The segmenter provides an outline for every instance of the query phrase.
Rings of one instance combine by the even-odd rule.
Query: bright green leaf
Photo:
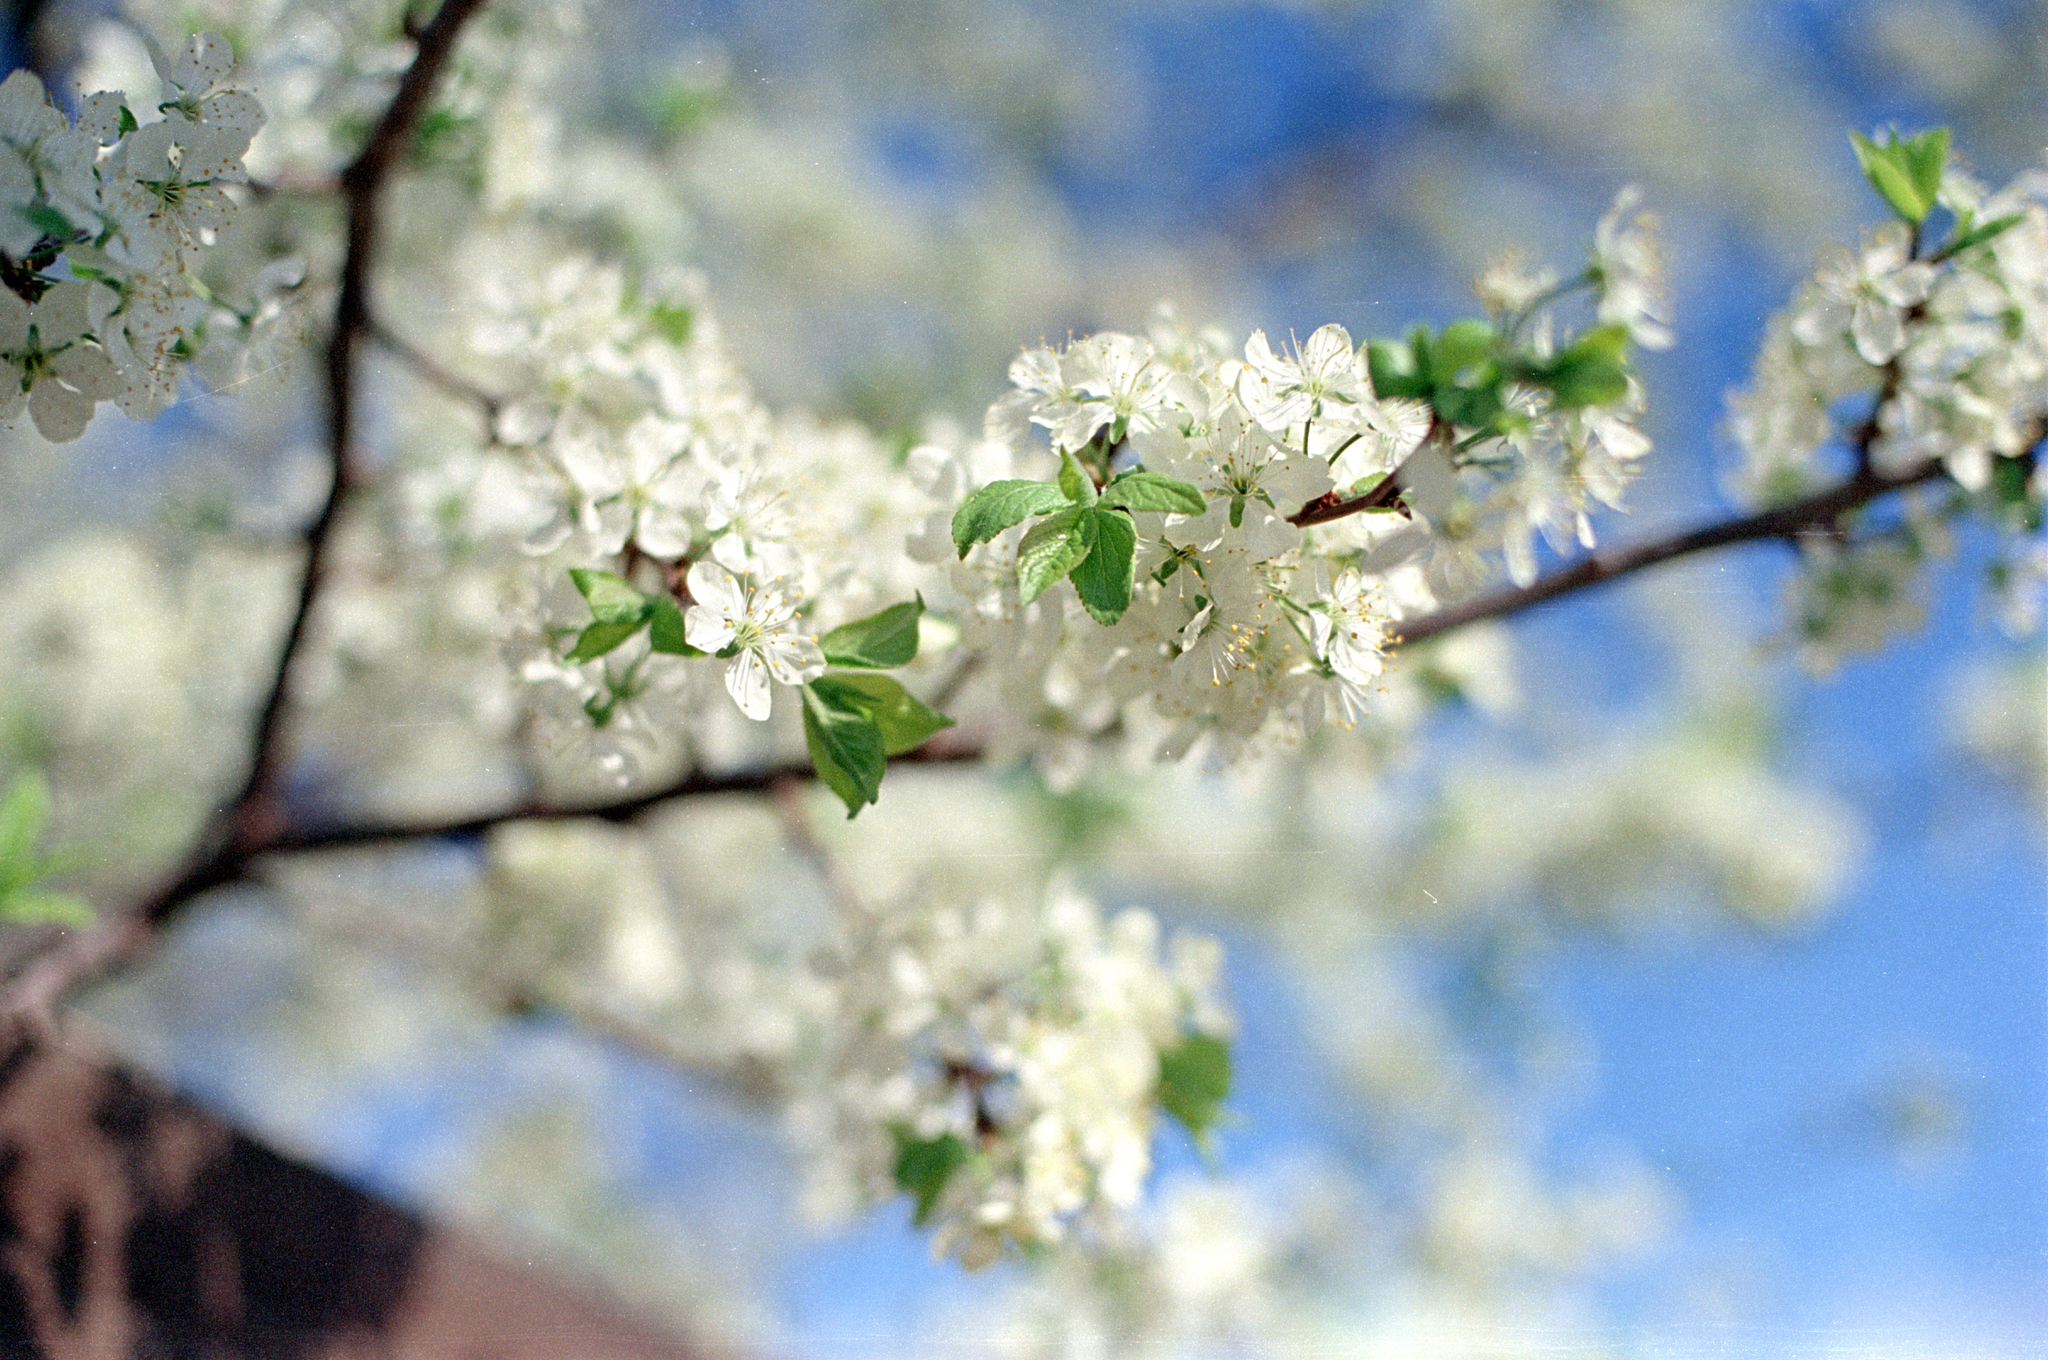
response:
[[[952,522],[953,540],[962,559],[973,544],[986,541],[1026,519],[1065,507],[1070,502],[1059,488],[1047,483],[1022,480],[1001,480],[982,487],[971,494],[956,513]]]
[[[1617,323],[1598,327],[1581,334],[1563,353],[1581,353],[1606,359],[1617,363],[1626,358],[1631,336],[1626,325]]]
[[[1974,226],[1966,226],[1966,222],[1958,222],[1958,234],[1943,246],[1939,253],[1943,257],[1950,257],[1988,242],[2023,220],[2020,214],[2008,214]]]
[[[1388,339],[1372,339],[1366,345],[1369,371],[1375,392],[1382,397],[1424,398],[1429,394],[1430,384],[1413,349],[1400,341]]]
[[[73,895],[30,888],[23,888],[0,896],[0,921],[56,924],[76,929],[91,926],[95,915],[87,903]]]
[[[1489,358],[1493,345],[1493,330],[1487,323],[1470,317],[1452,323],[1444,329],[1435,344],[1430,366],[1433,376],[1440,385],[1453,381],[1462,373]]]
[[[926,1224],[950,1177],[968,1158],[967,1146],[958,1136],[949,1132],[934,1139],[914,1140],[906,1129],[897,1132],[898,1151],[892,1172],[897,1187],[913,1196],[915,1204],[914,1225],[921,1227]]]
[[[649,309],[649,323],[670,345],[680,348],[688,342],[694,326],[694,311],[689,307],[658,302]]]
[[[573,582],[589,604],[594,619],[601,623],[642,623],[649,617],[653,608],[652,601],[616,574],[592,569],[572,568],[569,572]]]
[[[139,124],[129,107],[124,104],[119,107],[117,115],[117,131],[121,136],[139,130]]]
[[[1207,506],[1201,490],[1193,484],[1157,473],[1134,469],[1117,476],[1103,489],[1099,503],[1102,507],[1120,507],[1135,511],[1154,511],[1185,514],[1200,514]]]
[[[1096,507],[1084,513],[1095,522],[1094,549],[1072,567],[1069,573],[1084,607],[1101,625],[1113,624],[1129,606],[1134,574],[1135,525],[1126,513]]]
[[[1893,209],[1905,220],[1916,225],[1924,220],[1933,204],[1933,194],[1923,194],[1904,148],[1899,145],[1896,134],[1890,134],[1886,145],[1880,146],[1858,133],[1852,132],[1851,137],[1860,164],[1867,179]]]
[[[692,656],[703,656],[708,653],[687,643],[684,617],[680,606],[673,597],[662,596],[655,599],[651,616],[650,645],[654,652],[671,655]]]
[[[1564,410],[1613,402],[1626,394],[1628,373],[1624,358],[1628,338],[1625,326],[1616,325],[1594,329],[1544,363],[1525,370],[1525,377],[1550,389],[1555,404]]]
[[[881,735],[886,755],[898,755],[919,746],[935,733],[953,725],[954,721],[921,702],[892,677],[871,673],[833,674],[811,681],[824,701],[837,707],[863,712],[872,719]]]
[[[1938,199],[1942,178],[1946,168],[1950,143],[1950,130],[1946,127],[1936,127],[1922,132],[1900,144],[1901,156],[1921,200],[1931,207]]]
[[[1227,1042],[1205,1033],[1190,1033],[1176,1047],[1160,1054],[1158,1103],[1200,1141],[1216,1121],[1220,1103],[1229,1096],[1232,1063]]]
[[[1097,494],[1093,479],[1072,453],[1061,449],[1061,466],[1058,476],[1058,486],[1070,504],[1086,506],[1094,503]]]
[[[1087,556],[1094,546],[1097,526],[1089,510],[1073,507],[1040,521],[1027,532],[1019,546],[1017,563],[1021,598],[1026,604],[1035,599]]]
[[[16,774],[0,807],[0,884],[30,881],[36,861],[35,848],[48,819],[51,803],[51,794],[47,781],[38,770],[28,769]]]
[[[816,681],[802,686],[805,738],[818,778],[845,802],[850,820],[862,806],[876,802],[887,765],[882,733],[874,717],[861,708],[836,702],[829,691],[821,692]]]
[[[871,668],[888,668],[905,665],[915,658],[918,646],[918,622],[925,609],[921,597],[914,601],[896,604],[870,616],[841,625],[819,639],[826,661],[832,665]]]
[[[1489,365],[1485,380],[1471,385],[1456,384],[1440,387],[1432,399],[1433,406],[1444,419],[1457,426],[1491,428],[1504,409],[1500,393],[1503,376]]]
[[[1546,359],[1515,358],[1507,365],[1512,376],[1550,389],[1556,406],[1569,409],[1615,401],[1626,392],[1628,373],[1626,358],[1629,342],[1626,327],[1612,324],[1589,331],[1564,350]]]
[[[579,636],[575,644],[565,657],[567,662],[580,663],[602,657],[615,649],[638,632],[642,624],[638,622],[600,622],[589,624]]]

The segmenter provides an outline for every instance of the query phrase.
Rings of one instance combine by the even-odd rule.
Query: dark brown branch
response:
[[[1294,514],[1287,517],[1287,522],[1301,528],[1328,522],[1369,511],[1388,509],[1396,505],[1403,488],[1400,479],[1401,468],[1397,468],[1360,496],[1344,499],[1330,493],[1304,506]]]
[[[1360,513],[1397,507],[1404,488],[1403,474],[1416,454],[1435,443],[1448,453],[1453,433],[1452,427],[1439,416],[1433,414],[1430,428],[1414,452],[1362,495],[1341,499],[1333,492],[1312,501],[1287,518],[1288,523],[1301,527],[1330,522]]]
[[[398,155],[415,131],[432,89],[462,29],[486,0],[447,0],[419,35],[417,54],[358,156],[339,176],[347,211],[347,240],[334,319],[326,349],[327,441],[332,482],[318,512],[302,533],[306,556],[298,598],[253,729],[248,771],[241,788],[209,822],[183,868],[125,915],[112,916],[39,957],[10,985],[3,1008],[37,1023],[47,1023],[57,1002],[69,991],[146,951],[153,937],[183,905],[210,889],[241,878],[251,858],[277,843],[287,831],[281,793],[287,758],[285,722],[289,710],[291,673],[301,652],[325,576],[327,543],[359,470],[354,428],[356,355],[369,327],[368,287],[378,245],[380,195]]]
[[[246,855],[274,838],[283,829],[279,792],[288,757],[282,728],[289,705],[290,672],[300,652],[325,575],[326,544],[353,483],[360,475],[354,428],[357,351],[370,326],[369,281],[378,246],[380,193],[400,150],[414,133],[433,87],[464,25],[486,0],[447,0],[421,34],[415,58],[358,156],[341,172],[340,185],[347,204],[347,242],[325,364],[330,488],[318,514],[304,533],[307,555],[299,597],[257,725],[249,776],[227,812],[229,837],[223,853]]]
[[[812,766],[807,761],[726,773],[692,772],[670,783],[609,801],[565,804],[535,801],[468,818],[439,822],[414,822],[287,830],[264,849],[272,853],[290,853],[482,835],[497,826],[518,821],[554,821],[590,818],[616,822],[628,822],[649,809],[677,799],[725,794],[761,794],[816,777]],[[942,737],[891,761],[892,766],[974,763],[983,759],[983,749],[973,742],[947,741]]]
[[[1930,459],[1905,473],[1889,477],[1863,470],[1833,489],[1783,506],[1638,545],[1597,551],[1526,586],[1503,589],[1453,605],[1397,626],[1399,641],[1417,642],[1481,621],[1506,616],[1569,593],[1610,581],[1684,556],[1749,542],[1796,539],[1804,533],[1831,531],[1840,516],[1886,494],[1937,479],[1944,474],[1940,459]]]

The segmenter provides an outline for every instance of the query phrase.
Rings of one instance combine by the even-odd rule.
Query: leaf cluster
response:
[[[1231,1058],[1228,1042],[1211,1034],[1190,1031],[1172,1048],[1160,1053],[1155,1099],[1160,1108],[1184,1126],[1206,1152],[1209,1145],[1209,1133],[1219,1120],[1222,1102],[1228,1098],[1231,1081]],[[897,1148],[892,1173],[896,1187],[914,1199],[913,1226],[926,1227],[952,1176],[975,1156],[967,1143],[951,1131],[932,1138],[917,1138],[908,1126],[898,1125],[893,1130]]]
[[[1422,400],[1449,425],[1476,431],[1480,436],[1504,434],[1517,422],[1506,401],[1508,385],[1518,383],[1548,391],[1552,407],[1568,410],[1614,402],[1627,392],[1629,336],[1625,325],[1606,325],[1589,330],[1560,351],[1546,356],[1514,344],[1511,338],[1481,319],[1456,320],[1433,334],[1427,326],[1416,326],[1405,341],[1387,338],[1370,339],[1364,346],[1374,389],[1381,396]]]
[[[658,653],[685,656],[707,655],[685,641],[684,622],[679,603],[670,595],[643,593],[615,573],[575,567],[568,574],[590,607],[592,618],[564,658],[571,663],[587,662],[607,655],[647,627],[650,631],[650,649]]]
[[[1894,129],[1887,130],[1882,144],[1853,131],[1849,134],[1861,167],[1868,181],[1902,219],[1918,228],[1936,204],[1948,154],[1950,134],[1946,127],[1938,127],[1904,138]]]
[[[1146,511],[1196,515],[1206,509],[1206,499],[1195,485],[1134,466],[1099,486],[1069,451],[1061,451],[1062,466],[1056,483],[1011,479],[990,483],[971,494],[952,518],[952,535],[959,555],[1024,521],[1045,516],[1027,530],[1018,547],[1017,566],[1021,600],[1028,604],[1064,576],[1071,580],[1086,611],[1102,625],[1114,624],[1130,605],[1137,537],[1133,512]]]
[[[920,701],[893,678],[873,672],[903,665],[914,659],[918,648],[918,622],[925,609],[921,596],[831,630],[819,642],[828,664],[852,670],[830,672],[803,685],[803,718],[807,747],[820,780],[846,803],[849,820],[865,805],[877,802],[888,758],[914,749],[937,732],[953,725],[952,720]]]

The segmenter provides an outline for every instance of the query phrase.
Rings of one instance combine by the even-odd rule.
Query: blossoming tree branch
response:
[[[11,1010],[46,1022],[67,993],[140,955],[188,903],[296,852],[425,841],[582,817],[624,822],[673,799],[821,783],[850,818],[879,801],[898,763],[1033,763],[1055,782],[1114,762],[1254,762],[1380,722],[1379,693],[1428,639],[1688,555],[1777,540],[1797,555],[1788,631],[1816,665],[1877,644],[1911,612],[1915,568],[1959,522],[1985,525],[2002,546],[1988,592],[2022,624],[2038,598],[2048,425],[2048,176],[1986,187],[1961,169],[1942,130],[1852,140],[1883,217],[1858,243],[1833,247],[1769,327],[1750,382],[1731,402],[1740,507],[1723,521],[1614,547],[1607,523],[1652,452],[1635,354],[1673,344],[1654,220],[1628,188],[1593,228],[1588,257],[1562,270],[1511,259],[1478,279],[1479,313],[1389,336],[1227,334],[1175,318],[1021,351],[980,429],[902,442],[760,404],[729,357],[705,282],[673,261],[619,252],[446,149],[469,119],[512,118],[530,51],[519,22],[477,24],[484,0],[444,0],[430,20],[384,36],[406,59],[390,68],[261,47],[237,54],[214,32],[156,51],[150,92],[97,91],[61,108],[27,71],[0,84],[0,414],[60,443],[83,435],[102,401],[149,421],[200,380],[269,360],[309,327],[324,350],[324,490],[298,524],[296,580],[247,714],[240,770],[178,864],[128,902],[79,903],[49,890],[42,786],[24,774],[0,819],[0,911],[57,920],[7,984]],[[1230,1088],[1217,946],[1054,884],[1035,900],[871,900],[847,886],[831,940],[802,971],[802,1036],[764,1051],[821,1203],[907,1197],[940,1246],[972,1266],[1062,1241],[1139,1200],[1160,1111],[1203,1136]],[[310,815],[289,796],[301,729],[329,701],[357,613],[452,609],[487,618],[491,694],[470,716],[545,749],[557,776],[453,816]],[[282,111],[256,93],[308,85],[360,114],[313,127],[305,97]]]

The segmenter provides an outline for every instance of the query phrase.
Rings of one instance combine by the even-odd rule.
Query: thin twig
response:
[[[483,418],[487,436],[495,431],[497,419],[503,404],[501,399],[476,386],[452,371],[431,355],[392,330],[379,319],[372,318],[368,326],[369,337],[378,345],[393,354],[425,382],[449,396],[477,408]]]
[[[592,819],[626,823],[652,808],[682,798],[771,792],[783,784],[815,778],[811,764],[793,762],[722,774],[692,772],[666,784],[610,801],[566,804],[531,801],[463,819],[432,822],[370,823],[338,827],[289,829],[265,848],[269,853],[292,853],[431,840],[473,838],[510,822]],[[943,735],[891,761],[894,766],[974,763],[983,760],[983,748],[972,742],[947,742]]]

